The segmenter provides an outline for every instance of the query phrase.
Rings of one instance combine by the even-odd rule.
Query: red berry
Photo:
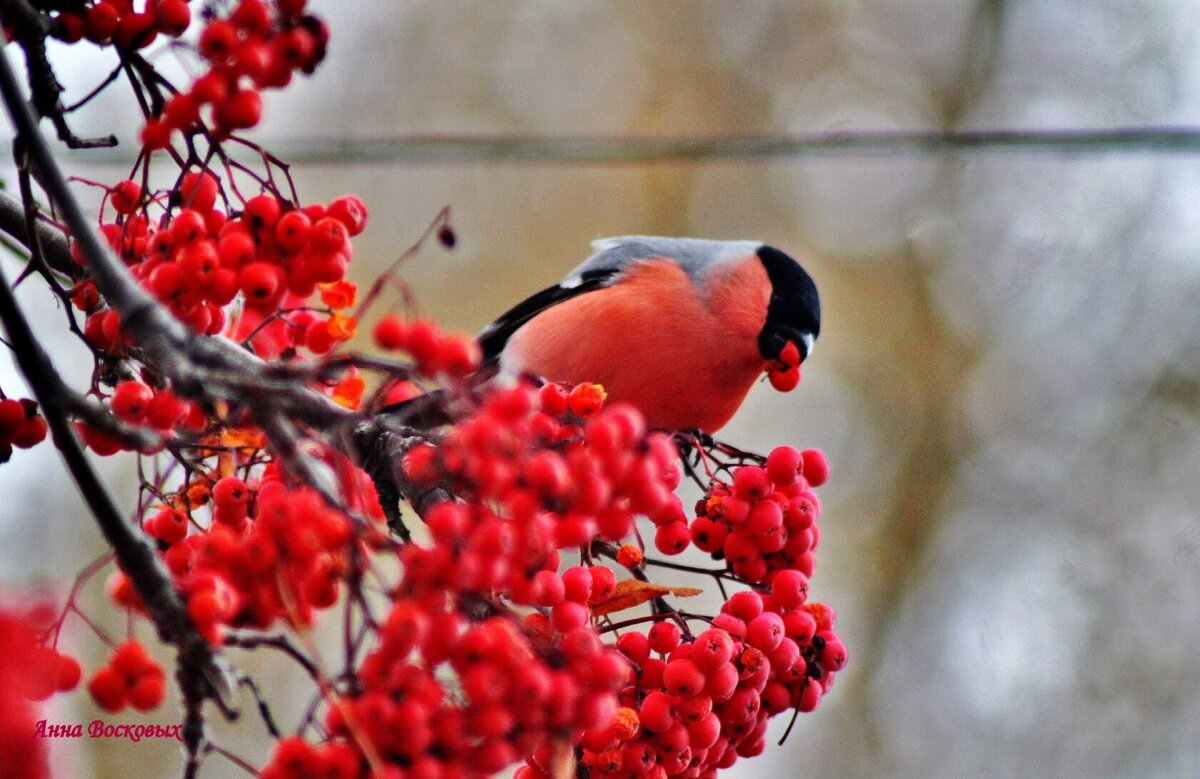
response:
[[[176,396],[171,390],[167,389],[157,393],[151,402],[146,415],[146,420],[152,427],[162,430],[168,430],[174,427],[182,421],[188,410],[187,404]]]
[[[316,221],[313,225],[310,237],[312,247],[317,253],[340,252],[349,240],[348,228],[339,220],[328,216]]]
[[[142,189],[139,184],[131,180],[123,180],[114,186],[110,193],[110,203],[119,214],[130,214],[141,200]]]
[[[649,657],[651,649],[649,639],[643,633],[629,632],[621,635],[616,642],[617,649],[635,664],[640,666],[644,664]]]
[[[89,681],[88,686],[89,693],[101,709],[110,712],[117,712],[124,708],[127,702],[127,691],[125,678],[118,672],[111,667],[105,666],[97,670]]]
[[[275,227],[276,240],[281,250],[287,253],[299,252],[307,243],[312,229],[311,219],[302,211],[293,210],[280,217]]]
[[[46,420],[40,416],[33,416],[26,419],[13,434],[11,444],[17,448],[26,449],[31,448],[45,439],[48,431],[48,426]]]
[[[144,675],[133,685],[128,694],[130,704],[139,711],[148,711],[157,707],[163,702],[165,691],[165,678],[161,675]]]
[[[351,237],[361,234],[367,225],[368,217],[368,212],[364,203],[358,197],[348,195],[336,199],[329,204],[327,211],[328,216],[342,223]]]
[[[775,650],[783,639],[785,631],[782,616],[773,612],[763,612],[751,620],[747,625],[746,639],[750,645],[765,653],[769,653]]]
[[[763,604],[761,595],[753,591],[742,591],[731,596],[727,603],[727,610],[730,615],[744,622],[748,622],[756,617],[762,612]]]
[[[648,694],[642,702],[638,711],[639,719],[643,727],[654,733],[661,733],[667,730],[676,720],[671,698],[666,693],[655,691]]]
[[[547,383],[540,388],[538,393],[539,401],[542,411],[552,416],[562,416],[568,410],[568,391],[561,384],[553,383]]]
[[[207,229],[203,215],[197,210],[186,209],[179,212],[171,223],[171,239],[178,248],[198,240],[206,235]]]
[[[111,401],[111,407],[113,412],[119,419],[134,424],[140,423],[145,416],[154,397],[153,389],[138,381],[128,380],[120,383],[116,386]]]
[[[214,64],[226,64],[239,45],[239,37],[234,25],[227,21],[218,19],[209,23],[201,33],[198,43],[198,47],[202,56]]]
[[[793,366],[783,370],[773,370],[768,373],[768,377],[771,384],[775,389],[781,392],[789,392],[794,389],[801,382],[801,373],[798,366]]]
[[[808,578],[798,570],[785,569],[776,573],[771,581],[772,594],[781,608],[788,609],[793,609],[801,605],[806,601],[808,592]]]
[[[182,34],[190,26],[191,18],[191,12],[186,0],[159,0],[156,12],[157,22],[160,29],[169,35],[176,37]]]
[[[407,349],[409,332],[407,323],[402,317],[395,315],[388,315],[378,321],[373,331],[373,337],[376,344],[379,348],[389,351]]]
[[[829,463],[820,449],[809,448],[802,452],[803,466],[803,474],[808,483],[814,487],[819,487],[827,481],[830,473]]]
[[[670,653],[680,644],[681,634],[679,627],[671,621],[661,621],[654,624],[648,632],[650,647],[656,652],[663,654]]]
[[[593,583],[593,578],[586,568],[579,566],[574,566],[566,570],[562,575],[562,579],[564,586],[564,595],[567,599],[581,603],[586,603],[590,600]]]
[[[274,304],[286,289],[283,283],[282,274],[278,267],[264,262],[254,262],[242,268],[239,277],[240,286],[248,304],[262,308],[266,308]]]
[[[705,676],[691,659],[675,659],[668,662],[663,674],[663,683],[668,692],[676,696],[690,696],[699,694],[705,687]]]
[[[281,211],[281,204],[277,198],[269,194],[260,194],[246,201],[242,217],[249,225],[256,236],[259,230],[273,230],[280,217]]]
[[[772,483],[779,487],[787,487],[795,482],[802,466],[802,457],[800,452],[791,446],[780,446],[770,452],[765,465],[768,477]]]
[[[577,416],[585,418],[590,418],[599,412],[606,398],[607,394],[601,385],[589,383],[584,383],[575,386],[568,395],[568,406],[570,411]]]
[[[170,144],[171,126],[161,119],[152,118],[147,120],[140,133],[140,140],[144,148],[152,151],[166,148]]]
[[[214,208],[219,191],[218,179],[211,173],[205,170],[192,170],[184,175],[179,186],[180,203],[183,208],[193,210],[203,214],[209,212]]]
[[[70,656],[64,655],[58,655],[55,683],[57,691],[69,691],[74,689],[82,678],[82,670],[79,662]]]
[[[257,125],[261,119],[262,111],[262,97],[256,89],[240,89],[217,106],[217,115],[221,123],[233,129],[248,129]]]
[[[0,400],[0,440],[8,439],[26,419],[26,410],[19,400],[8,398]]]
[[[730,661],[733,655],[734,649],[733,641],[725,630],[711,628],[699,634],[696,638],[691,657],[692,661],[703,671],[707,674],[712,672]]]
[[[674,555],[683,552],[691,541],[691,532],[686,522],[676,521],[661,525],[655,531],[655,547],[665,555]]]
[[[218,242],[218,255],[220,263],[223,267],[237,270],[253,262],[256,255],[256,246],[252,237],[243,229],[230,230],[221,235]]]
[[[102,0],[87,11],[84,22],[84,28],[87,38],[94,43],[103,43],[109,41],[118,28],[121,16],[116,6],[109,0]]]
[[[763,497],[771,491],[771,486],[764,468],[756,466],[744,466],[737,469],[734,475],[733,486],[738,496],[749,501],[755,501]]]

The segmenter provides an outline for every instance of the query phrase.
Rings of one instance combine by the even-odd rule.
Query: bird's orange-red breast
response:
[[[543,290],[503,315],[479,336],[486,356],[508,373],[531,373],[548,380],[570,383],[591,382],[603,384],[611,401],[625,401],[640,407],[652,427],[714,432],[729,422],[754,382],[790,342],[803,360],[819,332],[820,308],[814,283],[794,259],[762,243],[634,236],[596,242],[597,253],[572,272],[562,284]]]

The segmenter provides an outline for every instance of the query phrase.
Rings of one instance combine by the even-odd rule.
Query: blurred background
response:
[[[921,151],[912,147],[776,153],[657,156],[618,144],[599,157],[564,159],[562,144],[526,143],[520,157],[496,156],[497,145],[408,145],[410,136],[685,139],[906,130],[1063,129],[1200,124],[1200,3],[1193,0],[770,0],[640,3],[607,1],[401,2],[312,0],[334,31],[329,58],[313,78],[267,97],[267,119],[252,136],[288,159],[303,199],[319,201],[354,192],[371,206],[371,226],[356,242],[353,277],[366,284],[417,238],[442,206],[449,204],[460,243],[452,253],[430,248],[409,262],[405,276],[424,310],[453,328],[475,330],[522,297],[558,280],[602,236],[635,233],[762,239],[802,259],[822,290],[823,334],[799,389],[784,396],[761,384],[721,437],[760,452],[782,443],[825,448],[834,470],[826,488],[813,598],[834,604],[852,662],[815,715],[803,716],[787,743],[728,771],[728,777],[987,776],[1183,777],[1200,775],[1200,168],[1200,148],[1166,150],[1145,144],[999,146]],[[19,586],[43,587],[61,601],[74,574],[101,550],[100,541],[50,446],[41,446],[0,467],[0,597]],[[52,745],[59,776],[178,775],[175,746],[82,741]],[[135,137],[134,104],[117,90],[77,117],[76,132]],[[111,55],[57,51],[60,78],[78,96],[108,72]],[[132,155],[126,142],[119,156],[62,155],[71,173],[110,182],[126,176]],[[51,303],[30,288],[25,300],[46,315],[45,336],[65,371],[80,375]],[[246,726],[223,734],[223,744],[259,763],[268,744],[249,710]],[[96,715],[84,694],[53,701],[50,722],[87,722]],[[101,662],[101,649],[76,619],[65,639],[91,669]],[[255,656],[267,692],[287,699],[297,679]],[[129,463],[104,463],[115,491],[133,494]],[[230,764],[211,760],[204,776],[239,775]],[[4,357],[0,379],[11,394],[20,382]],[[80,599],[97,607],[103,594],[97,580]],[[172,722],[169,708],[141,720]]]

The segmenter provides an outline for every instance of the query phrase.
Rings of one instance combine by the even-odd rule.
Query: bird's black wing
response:
[[[578,276],[578,283],[550,287],[531,296],[500,316],[477,336],[482,352],[481,370],[475,378],[484,378],[493,374],[500,355],[512,334],[544,310],[558,303],[603,287],[622,270],[615,267],[585,271]],[[445,407],[448,397],[444,390],[435,390],[426,394],[381,408],[375,413],[393,416],[409,427],[426,429],[447,424],[450,420]]]
[[[495,364],[509,339],[516,331],[543,311],[561,302],[606,286],[620,271],[619,267],[587,271],[580,275],[578,283],[569,286],[557,285],[545,289],[531,296],[500,316],[477,336],[482,351],[482,361],[485,366]]]

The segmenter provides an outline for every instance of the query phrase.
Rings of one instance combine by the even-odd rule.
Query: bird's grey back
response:
[[[715,267],[726,261],[733,261],[754,253],[763,245],[757,241],[730,241],[703,239],[646,236],[623,236],[595,240],[592,244],[595,253],[573,270],[560,285],[569,288],[579,285],[586,274],[609,271],[620,271],[636,260],[659,256],[672,257],[693,280],[698,280]]]

